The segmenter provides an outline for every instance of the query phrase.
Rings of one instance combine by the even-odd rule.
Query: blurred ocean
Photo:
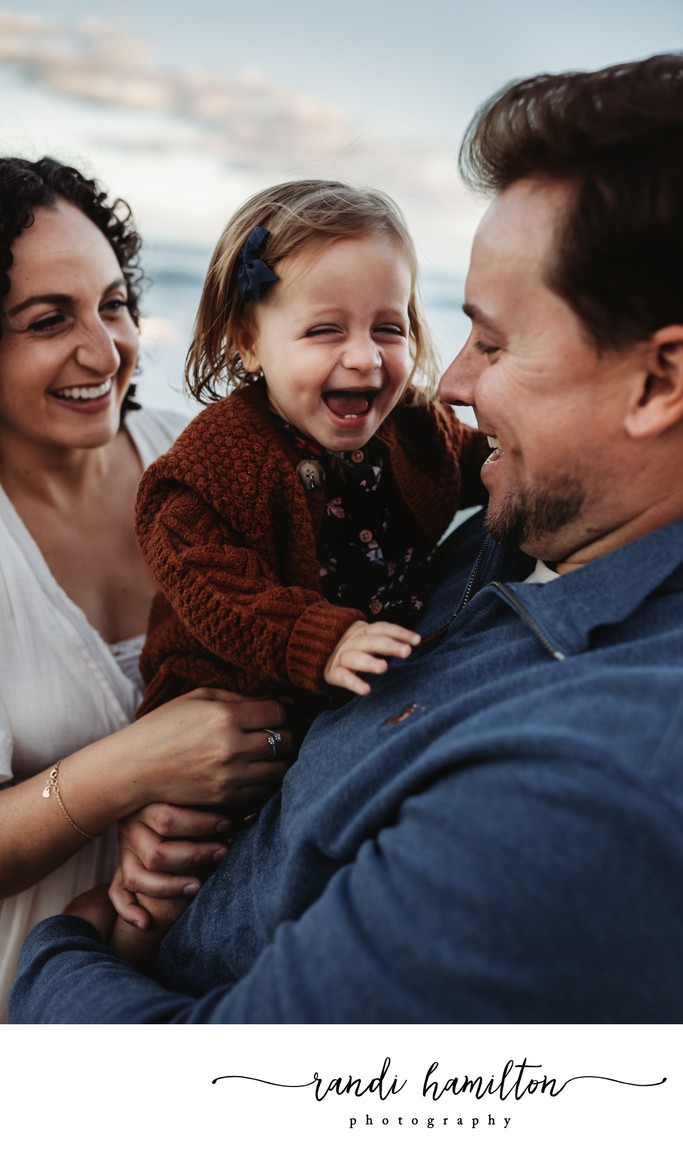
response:
[[[138,377],[138,396],[145,406],[191,413],[199,409],[197,403],[185,395],[183,384],[184,361],[205,274],[211,254],[209,249],[150,244],[145,244],[142,259],[148,282],[142,301],[143,320],[142,325],[141,370]],[[428,271],[422,275],[422,291],[428,317],[441,355],[442,367],[447,366],[463,343],[469,330],[469,322],[461,312],[463,283]]]

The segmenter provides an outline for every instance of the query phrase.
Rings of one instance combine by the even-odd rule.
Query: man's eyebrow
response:
[[[13,317],[19,314],[23,311],[37,304],[49,304],[55,306],[63,306],[71,302],[72,297],[65,293],[49,293],[35,295],[27,298],[12,308],[7,313],[8,317]],[[119,277],[106,286],[102,294],[103,297],[120,287],[127,287],[125,277]]]
[[[465,302],[462,308],[465,315],[474,323],[476,323],[483,327],[494,337],[502,340],[503,336],[503,332],[499,325],[476,304]]]

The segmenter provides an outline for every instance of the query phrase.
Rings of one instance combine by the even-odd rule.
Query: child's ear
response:
[[[654,333],[646,350],[646,371],[642,376],[642,383],[631,407],[628,418],[628,430],[633,437],[640,438],[656,435],[683,420],[683,325],[672,324]]]
[[[254,374],[260,371],[261,367],[257,351],[257,346],[256,333],[250,324],[243,322],[237,334],[235,342],[245,371],[251,374]]]

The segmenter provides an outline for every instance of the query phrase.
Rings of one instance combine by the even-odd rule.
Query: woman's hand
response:
[[[172,701],[122,729],[66,755],[61,761],[59,785],[68,820],[54,797],[48,802],[40,798],[55,760],[41,774],[0,790],[0,898],[10,897],[40,881],[71,857],[86,841],[70,822],[94,837],[148,803],[164,802],[184,806],[214,806],[228,809],[232,818],[257,810],[280,785],[292,753],[292,736],[284,727],[287,712],[280,701],[249,698],[225,691],[201,688]]]
[[[116,735],[119,753],[125,755],[139,800],[131,810],[151,802],[161,802],[185,805],[227,806],[240,811],[257,810],[282,782],[291,748],[291,736],[284,726],[287,718],[284,707],[279,701],[249,698],[218,689],[200,688],[159,707]],[[275,746],[276,759],[269,739],[274,731],[279,738]]]

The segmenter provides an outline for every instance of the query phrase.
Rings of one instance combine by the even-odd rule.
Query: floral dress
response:
[[[326,512],[316,541],[323,594],[329,602],[356,608],[373,620],[386,619],[408,625],[415,621],[423,606],[428,556],[421,554],[415,527],[403,508],[388,466],[384,445],[374,437],[361,449],[348,452],[330,452],[283,420],[278,420],[302,458],[300,474],[305,485],[325,486]]]

